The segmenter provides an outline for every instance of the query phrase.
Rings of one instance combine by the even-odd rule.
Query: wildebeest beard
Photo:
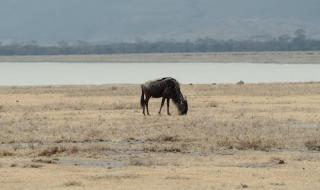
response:
[[[185,99],[181,93],[180,91],[180,94],[177,96],[180,98],[173,99],[173,103],[175,104],[178,109],[180,115],[184,115],[187,114],[188,110],[188,103],[186,99]]]

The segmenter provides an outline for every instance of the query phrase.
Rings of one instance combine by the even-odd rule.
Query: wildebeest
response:
[[[151,97],[156,98],[162,98],[160,109],[158,113],[161,114],[161,110],[164,104],[165,100],[167,100],[167,114],[170,115],[169,108],[170,99],[172,99],[174,104],[177,106],[180,115],[182,115],[187,114],[188,108],[188,104],[186,98],[182,95],[178,81],[173,78],[169,77],[159,79],[150,81],[148,81],[140,86],[142,91],[140,103],[143,109],[143,113],[145,116],[145,107],[147,110],[147,114],[150,115],[149,113],[148,104],[149,100]]]

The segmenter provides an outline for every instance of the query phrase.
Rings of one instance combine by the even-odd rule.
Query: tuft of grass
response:
[[[72,146],[68,151],[68,153],[73,154],[78,153],[79,152],[79,148],[76,146]]]
[[[227,136],[221,139],[219,139],[216,141],[216,145],[220,148],[227,149],[232,149],[234,148],[234,144],[236,143],[232,142],[232,140],[228,137]]]
[[[279,146],[279,144],[273,139],[266,139],[255,137],[244,137],[238,138],[240,137],[234,138],[225,137],[216,141],[216,145],[220,148],[229,149],[248,150],[249,150],[270,151],[271,149],[278,148]]]
[[[129,165],[132,166],[145,166],[149,167],[157,164],[153,162],[155,161],[153,161],[148,159],[140,159],[134,158],[136,159],[130,159],[129,161]]]
[[[77,181],[68,181],[70,182],[66,182],[65,181],[64,186],[68,187],[73,186],[82,186],[82,183]]]
[[[51,160],[47,159],[49,160],[41,159],[33,159],[32,162],[42,163],[47,164],[57,164],[57,160],[55,159],[49,159]]]
[[[36,164],[27,164],[22,167],[24,168],[42,168],[43,166],[44,165]]]
[[[311,150],[320,151],[320,140],[318,139],[312,139],[314,140],[309,140],[305,142],[305,147],[306,145],[307,149]]]
[[[54,146],[56,147],[48,147],[48,148],[41,151],[38,155],[39,156],[44,156],[49,157],[56,154],[62,153],[66,151],[66,148],[61,146],[57,147],[59,146]]]
[[[191,178],[182,176],[176,175],[174,176],[169,176],[164,179],[169,180],[191,180],[189,179]]]
[[[172,136],[170,135],[160,135],[156,137],[147,138],[147,141],[162,142],[175,142],[179,141],[179,139],[177,135]]]
[[[10,163],[10,167],[17,167],[19,165],[15,163],[12,163],[11,165]]]
[[[208,105],[209,108],[215,107],[213,108],[217,107],[218,107],[218,106],[217,102],[212,102],[208,103]]]
[[[91,177],[91,179],[100,180],[102,179],[107,180],[117,180],[132,179],[136,179],[141,177],[140,175],[134,174],[127,174],[125,175],[100,175]]]
[[[255,139],[241,139],[236,146],[237,149],[242,150],[247,150],[251,149],[253,150],[268,151],[277,146],[277,143],[273,140]]]
[[[147,153],[149,152],[153,152],[162,153],[164,152],[179,153],[184,151],[182,150],[181,147],[173,145],[152,145],[150,146],[145,146],[143,149],[143,151]]]
[[[15,153],[7,151],[8,150],[4,150],[0,152],[0,157],[8,157],[15,156]]]
[[[114,110],[119,110],[134,109],[139,109],[139,105],[137,104],[122,102],[115,102],[111,104],[111,109]]]

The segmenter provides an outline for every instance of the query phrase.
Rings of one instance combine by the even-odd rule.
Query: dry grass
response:
[[[77,181],[70,181],[65,183],[64,182],[64,186],[68,186],[66,187],[73,186],[82,186],[82,183]]]
[[[313,150],[320,151],[320,141],[319,137],[316,139],[308,140],[305,142],[305,146],[310,150]]]
[[[233,85],[189,85],[183,86],[184,93],[189,97],[190,111],[186,117],[177,116],[176,112],[170,117],[165,115],[165,109],[162,116],[158,116],[157,112],[160,102],[155,99],[150,100],[151,117],[143,117],[139,105],[139,87],[134,85],[107,86],[25,87],[18,88],[4,87],[0,89],[0,103],[4,108],[0,113],[0,124],[2,128],[0,134],[2,146],[14,149],[17,154],[25,154],[36,153],[40,156],[48,156],[56,154],[78,154],[82,152],[88,152],[90,145],[99,148],[93,148],[92,152],[104,149],[113,149],[108,142],[120,141],[124,144],[131,140],[137,141],[131,146],[142,150],[154,152],[172,151],[181,152],[212,152],[219,149],[260,150],[285,149],[302,149],[308,145],[307,141],[311,138],[315,139],[319,137],[320,104],[320,84],[316,83],[304,84],[266,84],[237,86]],[[170,108],[175,111],[174,107]]]
[[[60,179],[55,174],[65,176],[66,183],[61,184],[61,179],[52,184],[62,189],[73,187],[112,187],[117,190],[116,184],[133,184],[132,189],[150,189],[150,186],[138,185],[145,182],[158,184],[157,188],[164,187],[171,189],[183,188],[198,189],[228,189],[246,188],[261,189],[311,189],[320,184],[314,176],[317,171],[312,169],[319,167],[320,111],[320,83],[298,83],[294,84],[259,84],[231,85],[183,85],[182,90],[188,97],[190,111],[187,116],[178,116],[175,108],[171,106],[172,116],[167,116],[165,108],[161,117],[157,113],[161,100],[152,99],[150,105],[151,116],[143,116],[139,104],[140,90],[138,85],[66,86],[22,87],[0,87],[0,161],[3,168],[12,173],[12,177],[4,179],[5,187],[10,188],[10,181],[26,179],[24,170],[45,172],[42,181],[48,177]],[[99,176],[107,176],[108,180],[103,186],[89,181],[98,175],[95,180],[100,180]],[[41,182],[34,181],[34,186],[28,187],[41,189]],[[310,182],[305,186],[297,182],[302,180]],[[12,188],[19,189],[21,183],[16,183]],[[259,169],[264,169],[264,174],[258,173]],[[113,173],[105,175],[106,169]],[[29,174],[36,179],[38,174]],[[259,182],[264,177],[263,187]],[[15,170],[23,173],[16,175]],[[140,176],[138,177],[122,177],[120,176]],[[220,184],[212,187],[208,184]],[[14,163],[16,167],[8,167]],[[286,164],[280,164],[281,159]]]
[[[16,154],[14,153],[6,150],[2,150],[1,152],[0,150],[0,157],[13,156]]]
[[[66,151],[66,148],[59,146],[61,147],[54,146],[56,147],[50,147],[41,151],[38,155],[39,156],[45,156],[49,157],[53,155],[61,153]]]

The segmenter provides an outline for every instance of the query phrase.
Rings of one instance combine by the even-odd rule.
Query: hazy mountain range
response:
[[[69,41],[114,42],[145,40],[151,41],[162,40],[193,40],[199,38],[208,37],[218,39],[245,39],[254,38],[261,39],[274,37],[284,34],[292,34],[297,28],[302,28],[306,31],[308,37],[320,39],[320,0],[314,0],[199,0],[0,0],[0,41],[5,43],[37,41],[39,43],[52,43],[64,40]]]

